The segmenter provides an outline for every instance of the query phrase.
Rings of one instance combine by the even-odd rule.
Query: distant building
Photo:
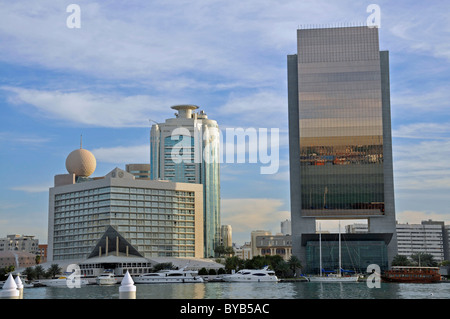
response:
[[[39,251],[38,255],[40,256],[40,263],[44,263],[47,262],[47,251],[48,245],[46,244],[40,244],[38,247]]]
[[[8,250],[0,251],[0,268],[8,267],[10,266],[14,266],[16,271],[19,268],[31,267],[36,265],[36,254],[28,252],[22,251]]]
[[[346,233],[367,233],[368,231],[368,225],[366,224],[358,223],[354,223],[356,224],[346,225]]]
[[[449,258],[444,246],[444,230],[445,232],[444,222],[440,222],[422,221],[422,224],[397,224],[398,248],[398,255],[410,256],[417,253],[422,253],[431,254],[438,263]]]
[[[221,242],[224,247],[232,247],[232,229],[231,225],[222,225],[221,228]]]
[[[126,164],[126,171],[131,174],[135,176],[135,179],[150,179],[150,164]]]
[[[272,235],[270,231],[262,230],[256,230],[251,232],[251,243],[250,241],[251,248],[251,252],[250,259],[254,257],[259,255],[259,251],[256,244],[257,244],[257,242],[256,238],[259,236],[270,236]]]
[[[398,255],[410,256],[417,253],[422,253],[431,254],[437,262],[444,260],[450,260],[449,247],[449,235],[450,225],[445,225],[444,221],[438,221],[426,220],[428,221],[423,221],[419,224],[397,223],[396,228],[398,239]],[[368,233],[368,224],[353,224],[346,226],[346,233]]]
[[[108,254],[144,257],[203,257],[203,186],[198,184],[180,183],[139,179],[134,175],[118,168],[101,177],[90,177],[96,166],[96,160],[92,153],[81,148],[70,153],[66,161],[67,174],[55,176],[55,186],[49,189],[48,261],[82,259],[103,256],[108,256]]]
[[[290,235],[292,233],[291,228],[291,221],[286,219],[286,220],[281,222],[281,233],[285,235]]]
[[[4,238],[0,238],[0,251],[5,251],[9,250],[25,252],[37,254],[39,250],[38,251],[39,240],[34,238],[36,236],[23,235],[14,234],[6,236],[8,237]]]
[[[268,255],[272,256],[274,255],[278,255],[282,256],[285,261],[289,260],[292,254],[292,237],[289,235],[267,235],[263,236],[258,236],[255,238],[256,242],[257,254],[261,256]]]

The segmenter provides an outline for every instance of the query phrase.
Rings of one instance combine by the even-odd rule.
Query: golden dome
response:
[[[91,175],[95,171],[96,167],[96,160],[94,156],[90,151],[81,148],[71,152],[68,156],[66,160],[66,167],[67,171],[71,174],[75,174],[76,176],[87,177]]]

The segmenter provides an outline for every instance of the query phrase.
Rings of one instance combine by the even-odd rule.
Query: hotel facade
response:
[[[111,253],[131,255],[148,258],[155,257],[190,257],[199,258],[203,257],[203,185],[138,179],[132,174],[118,168],[114,169],[105,176],[92,178],[89,176],[95,168],[95,159],[91,153],[85,150],[81,155],[81,149],[74,151],[75,155],[67,159],[66,164],[70,174],[55,175],[55,186],[49,190],[48,246],[48,261],[67,260],[81,260]]]

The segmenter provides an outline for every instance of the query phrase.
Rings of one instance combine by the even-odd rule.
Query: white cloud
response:
[[[27,185],[10,187],[11,190],[27,192],[28,193],[37,193],[48,192],[50,187],[54,186],[50,182],[45,184],[31,185]]]
[[[134,163],[150,163],[150,147],[148,143],[144,145],[130,146],[120,146],[108,148],[101,148],[93,149],[92,152],[96,158],[97,162],[129,164]]]
[[[412,123],[401,125],[391,131],[394,138],[399,138],[424,139],[434,139],[438,140],[445,139],[450,139],[450,123],[422,123],[418,122],[416,123]]]
[[[4,86],[0,88],[11,93],[10,101],[14,104],[26,104],[35,108],[39,114],[43,116],[72,123],[101,127],[138,127],[149,126],[149,118],[167,112],[172,101],[169,99],[161,99],[146,95],[123,96],[110,94],[95,94],[87,92],[73,92],[47,91]]]
[[[407,210],[396,213],[396,218],[399,223],[419,224],[423,221],[430,219],[434,221],[443,221],[446,223],[450,223],[450,215],[446,214],[441,214],[431,211],[422,211]]]

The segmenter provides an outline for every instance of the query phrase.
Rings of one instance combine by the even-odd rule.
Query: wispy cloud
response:
[[[171,104],[170,98],[166,99],[161,99],[146,95],[125,96],[110,94],[96,94],[88,92],[73,92],[47,91],[4,86],[0,88],[11,93],[10,101],[15,104],[25,104],[32,107],[42,116],[71,123],[100,127],[141,127],[149,125],[149,116],[153,116],[162,112],[167,113]]]
[[[398,127],[393,129],[392,136],[395,138],[423,139],[436,139],[434,140],[450,139],[450,123],[422,123],[412,123],[403,125],[399,125]]]
[[[29,193],[37,193],[48,192],[50,187],[54,186],[50,182],[45,184],[31,185],[16,186],[9,188],[12,190],[17,191],[21,191]]]
[[[145,145],[129,146],[120,146],[108,148],[96,148],[91,151],[99,162],[110,163],[119,163],[123,164],[138,163],[150,163],[150,148],[149,143]]]

